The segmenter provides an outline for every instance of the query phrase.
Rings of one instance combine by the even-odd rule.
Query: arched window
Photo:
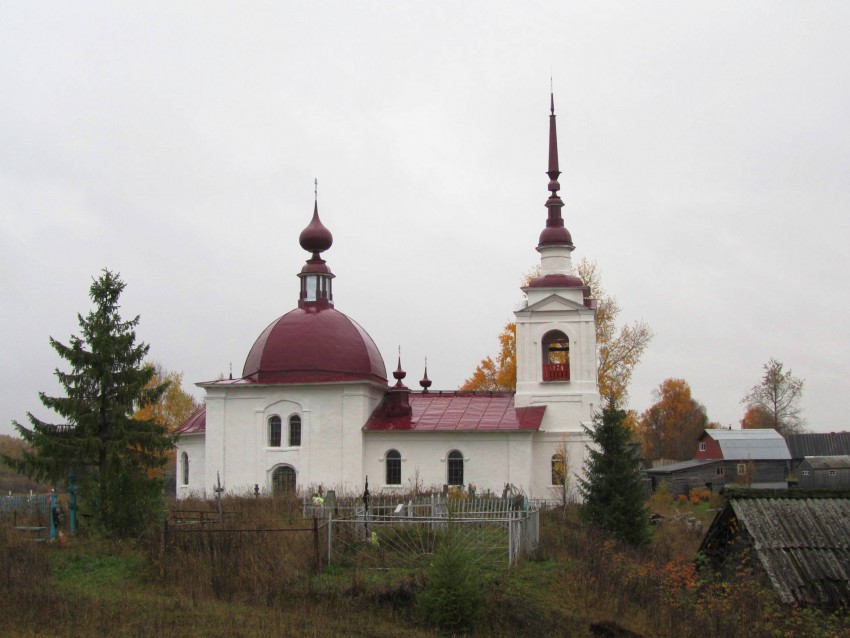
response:
[[[562,486],[565,482],[565,473],[566,469],[565,464],[565,459],[563,453],[558,452],[551,457],[551,485]]]
[[[448,455],[447,462],[448,466],[447,469],[448,485],[455,486],[464,486],[464,458],[462,453],[456,450],[453,450]]]
[[[401,485],[401,454],[396,450],[392,449],[387,452],[385,456],[386,470],[386,485]]]
[[[289,446],[301,446],[301,417],[298,415],[292,415],[289,419]]]
[[[543,381],[568,381],[570,377],[569,340],[567,336],[561,331],[555,330],[549,332],[544,336],[542,341]]]
[[[273,416],[268,419],[268,445],[271,447],[281,447],[281,420],[279,416]]]
[[[189,458],[187,453],[183,452],[181,455],[181,485],[189,485]]]
[[[273,471],[272,478],[273,494],[292,493],[296,492],[296,471],[290,466],[280,466]]]

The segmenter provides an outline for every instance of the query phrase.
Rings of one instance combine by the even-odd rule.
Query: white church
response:
[[[313,492],[320,486],[343,493],[361,492],[367,475],[371,491],[387,492],[458,485],[501,493],[507,483],[534,498],[557,498],[562,450],[567,451],[571,472],[581,475],[588,438],[583,429],[599,406],[595,328],[596,306],[588,288],[573,272],[570,258],[575,245],[562,220],[554,103],[552,99],[549,134],[547,218],[536,249],[540,254],[541,274],[522,289],[528,300],[516,313],[517,391],[476,393],[431,390],[426,370],[418,391],[406,387],[400,360],[391,386],[380,351],[365,329],[333,306],[333,273],[321,255],[332,247],[332,235],[319,219],[317,204],[311,221],[299,236],[300,246],[311,255],[302,269],[297,307],[272,322],[259,336],[248,353],[240,378],[197,383],[205,390],[205,405],[178,429],[177,497],[209,496],[218,481],[227,494],[296,490]]]

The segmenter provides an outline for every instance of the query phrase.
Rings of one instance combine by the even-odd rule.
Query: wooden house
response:
[[[706,488],[715,492],[730,484],[766,489],[786,488],[790,454],[783,438],[774,430],[757,429],[739,430],[708,429],[698,438],[694,460],[652,468],[646,471],[654,490],[664,483],[668,485],[673,496],[686,495],[694,488]]]
[[[816,456],[837,456],[850,455],[850,432],[834,432],[830,433],[803,433],[787,435],[786,440],[792,460],[792,467],[796,467],[805,457]]]

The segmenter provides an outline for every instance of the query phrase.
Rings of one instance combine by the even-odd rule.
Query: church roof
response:
[[[421,432],[472,431],[533,431],[539,429],[546,406],[519,408],[514,407],[514,394],[507,392],[498,392],[483,394],[455,392],[410,393],[409,400],[412,413],[408,416],[398,417],[386,417],[380,405],[363,427],[363,431],[417,431]]]
[[[195,434],[201,434],[205,433],[206,406],[202,405],[176,430],[175,434],[181,436]]]
[[[260,383],[302,383],[365,380],[386,384],[386,368],[376,344],[361,326],[344,314],[331,307],[306,306],[293,310],[272,322],[257,339],[247,357],[242,374],[243,378]]]

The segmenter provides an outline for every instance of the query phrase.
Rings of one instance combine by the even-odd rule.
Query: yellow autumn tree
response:
[[[633,371],[653,336],[653,332],[644,321],[639,320],[617,329],[616,318],[622,310],[615,299],[605,291],[601,284],[601,274],[596,262],[582,258],[577,267],[577,274],[590,289],[590,296],[597,300],[596,323],[596,335],[598,358],[598,380],[600,394],[604,402],[612,401],[618,405],[625,406],[628,398],[627,392]],[[499,336],[500,352],[494,361],[490,356],[482,360],[472,375],[460,388],[465,391],[516,390],[516,325],[512,322],[505,326]],[[523,277],[523,286],[527,284],[541,273],[538,266]]]
[[[654,404],[641,415],[638,425],[638,433],[641,440],[644,457],[671,459],[679,461],[692,459],[696,452],[697,440],[704,430],[711,427],[704,406],[693,398],[689,384],[683,379],[669,378],[662,382],[657,389],[653,391]]]
[[[583,258],[578,264],[577,271],[578,275],[586,285],[590,287],[591,297],[597,301],[596,330],[599,393],[604,403],[611,401],[620,406],[625,406],[628,402],[628,389],[633,371],[654,335],[651,329],[645,321],[637,320],[617,328],[616,319],[622,310],[615,297],[611,295],[602,287],[600,270],[595,261]]]
[[[747,409],[740,423],[741,429],[751,429],[774,428],[772,416],[766,409],[761,406],[752,406]]]
[[[489,356],[485,357],[479,364],[471,377],[464,382],[460,389],[464,391],[513,391],[516,387],[516,326],[515,322],[508,322],[499,335],[500,349],[495,361]]]
[[[167,371],[161,364],[154,362],[146,362],[144,367],[153,369],[155,373],[145,388],[158,386],[166,381],[169,385],[158,401],[135,411],[132,418],[143,421],[151,419],[160,425],[165,426],[170,433],[175,432],[198,408],[200,404],[194,397],[183,390],[182,386],[183,372]],[[176,476],[176,461],[175,452],[172,448],[167,454],[165,469],[166,478]]]
[[[157,423],[167,428],[169,432],[173,432],[200,406],[195,398],[183,390],[182,386],[183,372],[167,371],[160,363],[148,362],[143,367],[154,369],[154,374],[146,387],[156,387],[167,382],[168,388],[159,401],[150,404],[136,411],[133,416],[136,420],[153,420]]]

